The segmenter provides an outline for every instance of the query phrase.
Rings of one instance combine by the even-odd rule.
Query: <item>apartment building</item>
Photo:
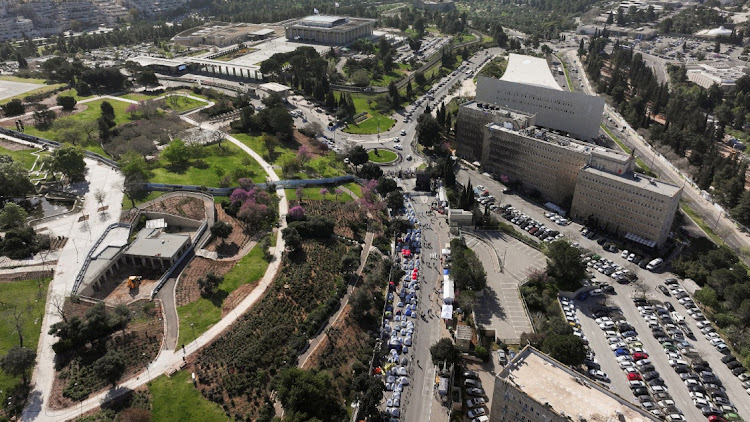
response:
[[[494,390],[489,415],[492,422],[567,422],[572,420],[583,421],[611,421],[650,422],[659,420],[654,416],[601,386],[530,346],[526,346],[495,378]]]
[[[470,101],[459,108],[456,132],[457,154],[463,158],[479,162],[483,169],[507,184],[519,183],[525,191],[570,210],[570,215],[574,218],[626,238],[647,247],[661,247],[668,238],[682,191],[679,187],[639,175],[634,172],[634,156],[574,139],[533,125],[534,116],[489,105]],[[481,135],[476,132],[481,127]]]
[[[462,105],[456,124],[456,137],[463,141],[457,145],[457,155],[472,161],[481,161],[488,153],[487,146],[484,142],[484,131],[486,124],[495,123],[517,130],[529,127],[534,125],[535,115],[514,111],[499,107],[493,104],[472,101]]]
[[[5,41],[21,38],[25,34],[30,36],[33,35],[33,22],[29,19],[24,18],[19,16],[20,17],[8,17],[0,18],[0,40]]]

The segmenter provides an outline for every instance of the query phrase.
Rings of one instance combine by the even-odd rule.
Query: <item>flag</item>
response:
[[[337,2],[335,2],[335,6],[336,8],[340,7],[340,4]]]
[[[318,14],[320,13],[318,9],[316,8],[314,8],[314,14]]]

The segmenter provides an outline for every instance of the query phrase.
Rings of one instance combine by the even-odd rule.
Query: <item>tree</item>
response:
[[[110,350],[103,356],[93,363],[93,371],[103,380],[109,383],[114,387],[124,373],[126,369],[125,359],[121,351]]]
[[[25,106],[20,99],[14,99],[3,105],[0,106],[7,117],[21,115],[25,113]]]
[[[457,363],[460,357],[458,349],[455,346],[450,338],[442,338],[430,347],[430,352],[433,363],[437,364],[445,361],[450,364]]]
[[[209,272],[206,276],[199,279],[198,282],[199,287],[203,296],[211,296],[214,292],[216,288],[220,285],[223,280],[223,277],[217,276],[213,272]]]
[[[386,202],[389,208],[393,210],[399,210],[404,208],[404,201],[403,194],[397,191],[393,191],[387,194]]]
[[[222,244],[224,244],[227,237],[232,233],[233,229],[232,225],[223,221],[216,221],[210,229],[212,236],[222,239]]]
[[[280,144],[276,137],[265,132],[262,136],[262,140],[263,144],[267,151],[268,158],[273,157],[275,150]]]
[[[366,418],[372,418],[380,414],[379,405],[383,399],[383,393],[385,390],[385,386],[380,378],[371,376],[366,373],[361,373],[354,378],[353,383],[353,390],[358,393],[360,416]]]
[[[7,374],[13,376],[21,376],[23,385],[28,386],[28,380],[27,375],[29,370],[34,366],[36,357],[36,352],[25,347],[15,346],[10,349],[8,353],[0,359],[0,368]]]
[[[291,227],[283,228],[282,236],[286,246],[289,250],[294,251],[300,248],[302,243],[302,239],[299,233],[295,228]]]
[[[101,115],[97,120],[99,130],[100,138],[104,141],[108,141],[111,137],[111,129],[116,126],[114,109],[110,103],[106,101],[103,101],[100,106]]]
[[[543,343],[542,350],[550,356],[564,364],[574,366],[583,364],[586,355],[586,351],[580,338],[571,334],[569,335],[551,335],[546,337]]]
[[[43,104],[37,105],[33,115],[34,122],[36,127],[41,130],[46,130],[50,128],[58,115],[52,110],[50,110],[48,106]]]
[[[430,113],[426,113],[419,116],[416,132],[418,142],[426,148],[432,148],[440,140],[441,128],[436,119]]]
[[[150,68],[146,68],[137,76],[137,82],[142,85],[147,86],[155,85],[159,85],[159,81],[154,71]]]
[[[380,167],[372,163],[368,162],[363,165],[360,169],[358,173],[359,177],[363,179],[367,179],[376,180],[383,176],[383,172]]]
[[[377,184],[376,189],[381,196],[385,196],[389,193],[394,191],[398,189],[398,185],[394,179],[385,176],[380,178],[379,177]]]
[[[12,202],[6,202],[0,213],[0,228],[7,230],[24,226],[25,225],[28,214],[22,207]]]
[[[340,262],[340,266],[341,272],[348,273],[352,273],[357,270],[360,263],[360,257],[355,254],[348,254],[343,256]]]
[[[161,157],[168,161],[172,165],[176,167],[184,168],[192,157],[192,152],[189,146],[181,139],[175,139],[161,152]]]
[[[28,172],[20,163],[14,162],[0,162],[0,198],[4,198],[21,197],[34,192],[34,188],[28,177]]]
[[[357,288],[351,296],[349,302],[352,308],[352,314],[360,321],[364,320],[369,316],[369,312],[373,309],[375,303],[373,297],[372,293],[365,288]]]
[[[352,165],[358,166],[367,163],[369,160],[368,152],[361,145],[357,145],[348,150],[347,157]]]
[[[273,385],[279,399],[285,410],[293,414],[298,414],[299,420],[304,421],[316,419],[322,421],[339,421],[347,419],[346,410],[340,405],[340,401],[337,396],[338,392],[333,384],[331,374],[325,371],[308,371],[294,367],[284,369],[274,378]]]
[[[84,176],[86,167],[83,150],[77,146],[64,146],[53,151],[46,161],[52,171],[61,173],[70,179],[78,179]]]
[[[554,278],[559,288],[563,290],[573,291],[580,287],[581,280],[584,278],[586,271],[586,266],[580,258],[578,249],[574,247],[564,240],[558,240],[549,244],[547,255],[547,273]]]
[[[65,96],[61,95],[56,98],[56,103],[61,106],[63,111],[72,111],[77,103],[75,97],[69,95]]]

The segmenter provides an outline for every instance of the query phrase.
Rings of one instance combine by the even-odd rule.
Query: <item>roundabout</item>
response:
[[[370,162],[377,164],[389,164],[394,162],[399,159],[399,155],[395,152],[391,150],[387,149],[379,148],[375,148],[368,151],[368,157]]]

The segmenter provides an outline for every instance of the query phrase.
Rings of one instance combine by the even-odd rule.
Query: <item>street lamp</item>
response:
[[[194,327],[194,323],[190,323],[190,325],[192,329],[192,331],[194,335],[194,340],[197,340],[195,333]]]

